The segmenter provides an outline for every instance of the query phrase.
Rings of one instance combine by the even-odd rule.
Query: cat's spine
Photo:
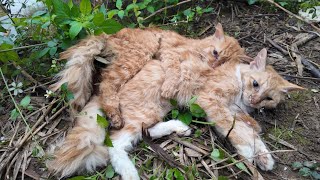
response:
[[[104,145],[105,133],[105,129],[99,126],[97,122],[97,114],[103,116],[103,112],[100,110],[100,106],[97,97],[93,97],[80,113],[76,120],[75,126],[67,135],[64,141],[61,142],[61,143],[51,147],[48,153],[53,159],[47,161],[47,166],[49,171],[53,172],[57,175],[62,177],[66,177],[71,175],[77,172],[90,172],[94,171],[96,167],[102,166],[106,165],[109,159],[108,148]]]
[[[56,75],[57,82],[49,87],[51,90],[56,91],[60,88],[63,83],[67,82],[69,90],[74,93],[74,99],[70,102],[73,108],[78,110],[82,108],[86,103],[91,96],[92,88],[92,79],[94,68],[94,62],[95,56],[99,55],[105,48],[108,35],[104,34],[98,36],[91,36],[81,41],[81,42],[65,51],[60,54],[60,59],[66,59],[67,61],[65,69]]]

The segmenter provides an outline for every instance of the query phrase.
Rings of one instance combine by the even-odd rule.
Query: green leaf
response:
[[[235,164],[236,166],[237,167],[241,170],[245,171],[247,174],[251,175],[248,170],[244,163],[240,162]]]
[[[188,104],[189,106],[194,103],[196,102],[194,101],[196,101],[198,97],[197,96],[193,96],[188,102]]]
[[[93,20],[94,25],[98,26],[102,24],[104,20],[104,14],[100,12],[96,14],[95,13]]]
[[[185,16],[190,16],[192,13],[191,8],[187,8],[189,9],[184,10],[183,13]]]
[[[106,169],[105,176],[107,178],[113,178],[115,173],[114,169],[113,169],[112,165],[109,164]]]
[[[101,28],[103,31],[104,32],[108,34],[112,34],[117,32],[123,28],[123,26],[119,23],[116,21],[112,19],[108,19],[104,21],[102,25],[101,23],[101,26],[98,27]]]
[[[191,112],[193,116],[200,118],[201,117],[205,117],[206,115],[205,111],[197,104],[191,104],[190,107],[190,112]]]
[[[15,109],[14,108],[11,112],[10,119],[15,120],[16,120],[19,115],[20,115],[18,111]]]
[[[312,173],[311,174],[314,179],[319,180],[320,180],[320,173],[319,173],[316,171],[312,171]]]
[[[213,12],[214,8],[210,7],[208,8],[203,9],[201,10],[205,13]]]
[[[108,132],[107,132],[105,137],[104,144],[109,147],[113,147],[112,140],[111,141],[110,136]]]
[[[123,19],[124,15],[124,11],[122,10],[121,9],[118,13],[118,16],[121,18],[119,19]]]
[[[57,52],[57,47],[54,47],[50,48],[49,54],[52,56]]]
[[[181,114],[178,115],[178,119],[187,125],[189,125],[192,121],[192,115],[188,112]]]
[[[32,16],[32,18],[40,16],[46,13],[48,11],[41,10],[40,11],[36,11]]]
[[[105,16],[107,14],[106,7],[104,3],[100,6],[99,11],[99,12],[103,13]]]
[[[57,45],[57,43],[53,41],[50,41],[47,43],[49,47],[53,47]]]
[[[68,3],[69,8],[71,9],[73,6],[73,1],[71,0],[69,0]]]
[[[80,9],[81,13],[84,13],[82,14],[87,15],[91,13],[92,9],[90,0],[81,0],[80,5]]]
[[[97,121],[98,125],[102,128],[107,128],[109,125],[109,123],[105,117],[101,116],[98,114],[97,115]]]
[[[45,48],[41,50],[41,51],[37,53],[36,58],[38,58],[38,59],[42,57],[47,54],[50,49],[51,48]]]
[[[173,178],[174,169],[169,169],[166,171],[166,175],[165,179],[168,180],[172,180]]]
[[[176,119],[178,117],[179,113],[179,111],[175,109],[174,109],[171,111],[172,119]]]
[[[112,17],[117,14],[119,10],[115,9],[108,11],[107,14],[108,18],[110,19],[114,18]]]
[[[4,28],[3,27],[0,23],[0,32],[5,32],[8,31]]]
[[[84,180],[88,179],[84,176],[74,176],[76,177],[68,178],[68,180]]]
[[[16,51],[8,51],[6,52],[0,52],[0,61],[5,62],[11,61],[15,61],[19,60],[19,56]],[[13,47],[13,45],[4,43],[0,45],[0,50],[5,50],[12,49]]]
[[[74,20],[71,24],[71,27],[69,31],[70,38],[73,39],[76,37],[81,30],[82,28],[82,23],[75,21]]]
[[[282,6],[285,6],[289,3],[285,2],[280,2],[278,3]]]
[[[67,101],[71,101],[70,100],[74,99],[74,94],[72,92],[68,91],[67,90],[66,97]]]
[[[116,3],[116,7],[119,9],[123,8],[122,7],[122,0],[117,0]]]
[[[259,0],[247,0],[248,4],[251,5],[257,2]]]
[[[184,176],[182,174],[178,169],[174,168],[174,176],[176,180],[184,180]]]
[[[79,18],[81,14],[80,15],[80,11],[79,6],[73,6],[71,9],[71,16],[74,18]]]
[[[66,82],[62,84],[60,88],[62,92],[67,92],[68,90],[68,82]]]
[[[303,162],[303,164],[304,166],[310,168],[311,169],[315,169],[320,165],[314,161],[307,161]]]
[[[305,167],[301,168],[299,171],[299,175],[306,177],[312,174],[311,173],[311,172],[309,168]]]
[[[299,169],[303,167],[302,163],[298,162],[294,162],[292,165],[293,170],[295,170]]]
[[[155,10],[153,6],[148,6],[147,9],[147,11],[151,13],[155,12]]]
[[[229,180],[227,176],[220,176],[219,175],[218,180]]]
[[[30,96],[26,96],[20,101],[20,105],[24,108],[25,108],[30,104],[31,100]]]
[[[54,12],[56,16],[54,20],[58,23],[56,24],[60,24],[64,22],[69,20],[71,17],[71,12],[69,6],[67,4],[60,0],[52,0]]]
[[[194,137],[197,138],[201,136],[202,132],[200,129],[197,129],[194,134]]]
[[[214,160],[217,161],[221,161],[224,157],[224,152],[221,150],[216,148],[214,149],[213,150],[210,157]]]
[[[176,100],[172,99],[170,99],[170,104],[175,107],[177,107],[178,104]]]

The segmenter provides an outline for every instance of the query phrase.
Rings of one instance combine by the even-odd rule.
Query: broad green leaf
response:
[[[305,167],[301,168],[299,171],[299,175],[306,177],[312,174],[311,173],[311,172],[309,168]]]
[[[30,96],[26,96],[20,101],[20,105],[24,108],[25,108],[30,104],[31,100]]]
[[[108,18],[110,19],[114,18],[112,17],[117,14],[119,10],[115,9],[108,11],[107,14]]]
[[[105,176],[107,178],[113,178],[115,173],[114,169],[113,169],[112,165],[109,164],[106,169]]]
[[[109,147],[113,147],[112,140],[111,141],[110,136],[108,132],[107,132],[105,137],[104,144]]]
[[[312,171],[311,174],[314,179],[319,180],[320,180],[320,173],[319,173],[316,171]]]
[[[205,111],[197,104],[191,104],[190,107],[190,112],[191,112],[193,116],[200,118],[201,117],[205,117],[206,115]]]
[[[98,114],[97,115],[97,121],[98,125],[102,128],[107,128],[109,125],[109,123],[105,117],[101,116]]]
[[[178,119],[187,125],[189,125],[192,121],[192,115],[188,112],[184,113],[178,115]]]
[[[99,11],[99,12],[103,13],[105,16],[107,14],[106,7],[104,3],[100,6]]]
[[[210,157],[214,160],[217,161],[221,161],[224,157],[224,152],[221,150],[216,148],[214,149],[213,150]]]
[[[126,11],[130,11],[132,9],[136,9],[140,7],[135,3],[131,3],[133,4],[130,4],[126,7]]]
[[[123,8],[122,7],[122,0],[117,0],[116,3],[116,7],[119,9]]]
[[[121,18],[119,19],[123,19],[124,15],[124,11],[122,10],[121,9],[118,13],[118,16]]]
[[[172,180],[173,178],[174,169],[169,169],[166,171],[166,175],[165,179],[168,180]]]
[[[4,52],[0,52],[0,61],[3,62],[14,61],[18,61],[19,59],[19,57],[16,51],[9,50],[11,51]],[[0,50],[5,50],[12,49],[13,47],[13,45],[4,43],[0,45]]]
[[[102,25],[101,23],[101,26],[98,27],[101,28],[103,31],[104,32],[108,34],[112,34],[117,32],[123,28],[123,26],[119,23],[116,21],[112,19],[108,19],[104,21]]]
[[[183,13],[185,16],[190,16],[192,13],[191,8],[187,8],[189,9],[184,10]]]
[[[71,24],[71,29],[70,27],[69,34],[71,39],[74,39],[82,29],[82,23],[75,21],[74,20]]]
[[[38,58],[38,59],[46,55],[50,49],[51,48],[45,48],[43,49],[39,52],[36,54],[36,58]]]
[[[50,48],[49,54],[52,56],[57,52],[57,47],[54,47]]]
[[[179,113],[179,111],[175,109],[171,111],[172,118],[175,119],[178,117]]]
[[[73,6],[73,1],[71,0],[69,0],[68,3],[69,8],[71,9],[74,5]]]
[[[79,18],[81,14],[80,11],[79,6],[73,6],[71,9],[71,16],[74,18]]]
[[[47,43],[49,47],[53,47],[57,45],[57,43],[53,41],[50,41]]]
[[[147,9],[147,11],[151,13],[155,12],[155,10],[153,6],[148,6]]]
[[[91,13],[92,9],[90,0],[81,0],[80,5],[80,10],[82,14],[87,15]]]
[[[59,24],[60,24],[64,22],[65,21],[69,20],[71,16],[71,12],[69,6],[67,4],[60,0],[52,0],[54,12],[54,14],[57,16],[53,19]]]
[[[93,20],[94,25],[98,26],[102,24],[104,20],[104,14],[100,12],[96,14],[95,13]]]
[[[282,6],[285,6],[289,3],[285,2],[280,2],[278,3]]]
[[[48,11],[42,10],[38,11],[36,11],[32,16],[32,18],[40,16],[46,13]]]
[[[293,170],[295,170],[299,169],[303,167],[302,163],[298,162],[294,162],[292,165]]]
[[[314,161],[304,161],[303,164],[304,166],[309,168],[311,169],[315,169],[320,165]]]

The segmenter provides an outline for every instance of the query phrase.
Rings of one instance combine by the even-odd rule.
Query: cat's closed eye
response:
[[[272,98],[268,96],[269,97],[267,97],[264,99],[270,101],[273,100]]]

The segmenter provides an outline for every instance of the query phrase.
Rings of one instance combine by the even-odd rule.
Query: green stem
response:
[[[21,111],[18,105],[15,101],[10,91],[9,92],[9,88],[4,76],[2,70],[1,66],[0,68],[0,72],[4,82],[7,90],[15,106],[15,107],[18,111],[21,117],[26,125],[28,129],[29,130],[30,130],[30,126],[28,124]]]
[[[192,122],[200,124],[209,125],[213,126],[216,124],[213,122],[206,122],[202,121],[192,120]]]

